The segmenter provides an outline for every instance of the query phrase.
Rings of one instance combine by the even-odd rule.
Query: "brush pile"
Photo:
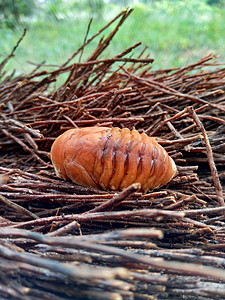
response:
[[[152,60],[145,50],[134,59],[137,44],[111,58],[104,59],[100,57],[131,11],[122,12],[94,36],[86,40],[79,50],[62,66],[55,66],[53,72],[45,65],[39,65],[32,73],[15,77],[4,73],[3,68],[16,49],[23,37],[19,41],[11,53],[0,65],[0,225],[0,297],[6,299],[179,299],[224,299],[225,289],[225,208],[224,204],[225,158],[225,68],[210,55],[191,65],[180,68],[151,71]],[[48,156],[51,145],[55,138],[69,128],[95,126],[134,128],[156,138],[174,160],[179,172],[171,182],[162,188],[143,194],[138,190],[138,185],[133,184],[121,192],[106,192],[82,187],[56,177]],[[107,37],[101,38],[96,49],[85,62],[80,62],[85,46],[110,26],[116,26]],[[61,86],[54,86],[62,75],[67,78]],[[79,56],[77,63],[71,62]]]

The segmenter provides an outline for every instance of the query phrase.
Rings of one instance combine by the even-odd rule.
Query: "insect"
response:
[[[150,137],[143,133],[141,134],[136,130],[130,130],[126,128],[121,129],[117,127],[112,128],[104,127],[90,127],[86,128],[81,128],[71,129],[65,132],[56,139],[52,146],[50,155],[56,174],[61,178],[66,180],[70,179],[79,185],[92,187],[105,190],[122,190],[133,183],[141,183],[141,191],[145,192],[164,185],[172,179],[176,175],[177,171],[176,166],[173,160],[168,154],[157,142],[154,138]]]

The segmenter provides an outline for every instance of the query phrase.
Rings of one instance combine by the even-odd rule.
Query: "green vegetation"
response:
[[[110,45],[105,52],[105,57],[109,57],[119,53],[128,47],[140,41],[143,45],[136,50],[137,54],[142,51],[144,46],[148,46],[148,50],[154,60],[153,69],[185,65],[195,61],[211,52],[220,55],[219,61],[225,61],[225,54],[224,50],[225,42],[224,26],[225,14],[225,8],[220,0],[218,5],[212,5],[206,0],[173,0],[149,1],[145,0],[133,6],[134,11],[119,31]],[[26,61],[40,63],[44,61],[48,64],[61,64],[72,55],[75,50],[82,45],[90,18],[93,17],[89,37],[100,29],[125,6],[115,4],[118,1],[92,1],[101,6],[91,7],[87,6],[87,1],[68,1],[52,0],[43,2],[38,9],[36,4],[35,12],[31,15],[29,10],[22,16],[14,27],[8,26],[6,22],[0,22],[1,47],[0,52],[0,61],[8,55],[21,35],[25,26],[28,30],[27,34],[16,53],[16,57],[10,60],[6,66],[8,70],[15,69],[20,72],[27,72],[35,68]],[[82,57],[86,58],[97,45],[98,39],[86,48]],[[127,5],[130,1],[119,1]]]

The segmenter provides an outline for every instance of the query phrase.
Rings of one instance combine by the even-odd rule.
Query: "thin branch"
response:
[[[188,111],[201,131],[203,135],[206,147],[207,155],[208,160],[211,171],[212,176],[215,187],[216,192],[218,201],[221,206],[224,206],[224,201],[223,190],[220,181],[217,169],[214,161],[212,148],[211,147],[208,136],[204,127],[202,123],[195,112],[193,108],[194,107],[188,107]]]

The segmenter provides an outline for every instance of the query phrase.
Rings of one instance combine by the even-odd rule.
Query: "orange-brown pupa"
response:
[[[65,180],[70,179],[79,185],[92,187],[107,190],[122,190],[133,183],[141,183],[141,191],[145,192],[164,185],[170,181],[175,176],[177,172],[176,166],[173,160],[163,148],[158,144],[154,138],[148,137],[145,133],[140,134],[135,130],[130,130],[126,128],[89,127],[87,128],[78,128],[69,130],[65,132],[56,139],[52,146],[50,156],[57,176]]]

